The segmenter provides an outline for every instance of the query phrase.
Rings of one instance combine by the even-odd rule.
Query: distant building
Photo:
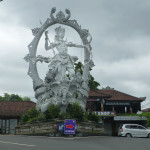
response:
[[[113,89],[103,89],[101,90],[91,90],[89,93],[89,98],[87,101],[87,110],[89,110],[91,112],[95,112],[96,114],[103,115],[119,114],[130,113],[136,113],[139,111],[141,111],[141,102],[145,100],[146,98],[147,97],[141,98],[140,98],[133,96],[130,95]]]
[[[27,112],[27,111],[35,106],[35,103],[31,101],[25,101],[17,102],[13,101],[15,102],[9,101],[0,101],[0,133],[5,134],[15,134],[15,127],[16,127],[21,116]]]
[[[126,114],[136,114],[140,112],[141,110],[141,102],[143,102],[146,98],[147,97],[139,98],[122,92],[109,88],[105,88],[107,89],[97,90],[91,90],[89,93],[89,97],[87,101],[87,109],[89,112],[97,114],[102,116],[102,122],[104,125],[106,134],[116,136],[117,134],[118,128],[121,124],[126,123],[134,123],[144,125],[146,125],[146,121],[147,121],[146,117],[130,116],[126,116]]]

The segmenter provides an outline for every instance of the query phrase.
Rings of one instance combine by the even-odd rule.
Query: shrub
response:
[[[27,111],[27,113],[22,116],[20,120],[20,123],[23,124],[27,122],[29,123],[36,118],[38,118],[41,114],[35,107]]]
[[[44,121],[44,114],[40,112],[39,115],[33,118],[31,118],[26,122],[29,123],[33,123],[39,121]]]
[[[65,111],[64,111],[62,112],[61,112],[60,116],[59,114],[60,119],[66,119],[67,115]]]
[[[26,114],[25,114],[21,117],[20,122],[22,124],[26,123],[29,119],[28,115]]]
[[[93,121],[98,123],[101,119],[102,118],[98,115],[94,114],[89,114],[88,116],[88,120]]]
[[[82,109],[81,106],[80,107],[78,103],[72,103],[74,104],[69,104],[66,111],[68,120],[69,118],[70,117],[76,119],[83,119],[84,114]]]
[[[88,112],[85,112],[84,115],[83,119],[84,121],[88,121],[89,116]]]
[[[147,126],[150,127],[150,112],[146,112],[139,115],[140,116],[145,116],[147,119]]]
[[[47,120],[57,118],[59,118],[60,110],[59,106],[57,106],[53,104],[51,104],[48,108],[48,110],[44,113],[45,115],[45,119]]]

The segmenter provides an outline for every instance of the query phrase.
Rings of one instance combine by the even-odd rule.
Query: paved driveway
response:
[[[69,138],[57,137],[42,137],[34,136],[36,137],[30,136],[25,136],[5,135],[0,135],[0,150],[150,150],[150,139],[146,138],[134,138],[114,137],[105,136],[95,137],[78,137],[72,138],[74,137]]]

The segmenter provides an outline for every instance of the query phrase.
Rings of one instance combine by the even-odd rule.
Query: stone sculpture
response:
[[[57,13],[55,19],[54,14],[57,8],[52,8],[50,16],[43,25],[39,28],[32,29],[32,32],[35,37],[28,47],[29,49],[29,54],[26,55],[24,59],[29,62],[29,66],[28,75],[32,78],[33,82],[33,88],[35,92],[35,96],[37,100],[36,108],[40,111],[45,112],[50,104],[54,104],[60,106],[61,111],[65,111],[69,103],[73,103],[77,102],[81,106],[83,110],[85,110],[89,89],[88,84],[90,73],[89,71],[91,67],[93,67],[92,55],[91,51],[92,49],[90,45],[92,38],[87,29],[81,29],[76,20],[69,20],[71,13],[67,8],[66,11],[67,17],[65,17],[65,14],[61,11]],[[82,45],[78,45],[64,40],[65,32],[65,27],[60,26],[55,29],[56,35],[53,43],[48,43],[49,39],[48,36],[48,31],[45,29],[55,24],[61,24],[69,26],[75,29],[78,33],[83,43]],[[84,48],[84,59],[83,74],[80,73],[80,70],[74,71],[74,63],[79,59],[75,56],[70,56],[68,53],[68,47]],[[58,52],[54,57],[44,57],[40,55],[36,56],[37,47],[41,36],[45,31],[45,49],[48,50],[56,48]],[[38,61],[49,63],[48,68],[49,69],[47,73],[44,81],[39,77],[36,66]],[[90,38],[88,41],[88,37]],[[65,74],[68,73],[68,75]]]

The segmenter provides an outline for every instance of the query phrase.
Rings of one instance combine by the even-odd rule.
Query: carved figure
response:
[[[86,106],[86,101],[88,97],[89,88],[88,86],[89,76],[89,72],[90,68],[94,66],[92,59],[92,49],[90,44],[92,40],[92,38],[88,30],[82,28],[78,24],[76,20],[69,20],[71,15],[70,10],[66,9],[67,16],[61,11],[56,14],[55,18],[54,15],[56,8],[52,8],[50,16],[46,21],[40,28],[36,28],[32,29],[33,36],[35,36],[32,42],[28,45],[29,53],[24,58],[28,63],[29,61],[29,66],[28,75],[32,78],[33,82],[33,88],[35,92],[35,97],[37,100],[36,109],[43,112],[47,110],[48,106],[51,104],[59,105],[61,110],[61,111],[65,111],[69,103],[77,102],[81,106],[84,111]],[[75,29],[78,33],[84,45],[78,45],[68,41],[64,40],[65,34],[65,27],[60,26],[55,29],[56,35],[53,43],[48,43],[49,40],[48,35],[47,28],[57,23],[69,26]],[[75,74],[74,69],[74,62],[79,59],[75,56],[70,56],[68,53],[68,47],[84,48],[84,58],[83,75],[78,70]],[[45,31],[45,50],[54,50],[55,47],[58,52],[56,56],[54,51],[54,57],[44,57],[40,55],[36,56],[37,47],[41,36]],[[47,73],[44,81],[39,77],[37,69],[37,62],[39,61],[49,63],[48,67],[49,69]],[[65,74],[68,73],[68,76]],[[88,41],[88,37],[90,38]]]
[[[78,60],[79,59],[75,56],[73,56],[73,57],[68,54],[68,47],[74,47],[81,48],[85,48],[86,46],[81,45],[77,45],[70,42],[64,41],[65,32],[65,28],[64,28],[60,26],[55,29],[56,34],[55,38],[54,43],[50,43],[50,46],[48,43],[48,33],[46,30],[45,35],[45,49],[48,50],[55,48],[57,49],[58,53],[51,60],[52,63],[49,65],[49,68],[52,69],[51,67],[54,66],[55,66],[54,71],[57,75],[55,78],[55,81],[56,79],[59,83],[66,75],[66,71],[68,71],[69,76],[72,82],[72,79],[73,81],[75,75],[74,68],[74,62]],[[54,65],[50,65],[52,64],[54,64]]]

